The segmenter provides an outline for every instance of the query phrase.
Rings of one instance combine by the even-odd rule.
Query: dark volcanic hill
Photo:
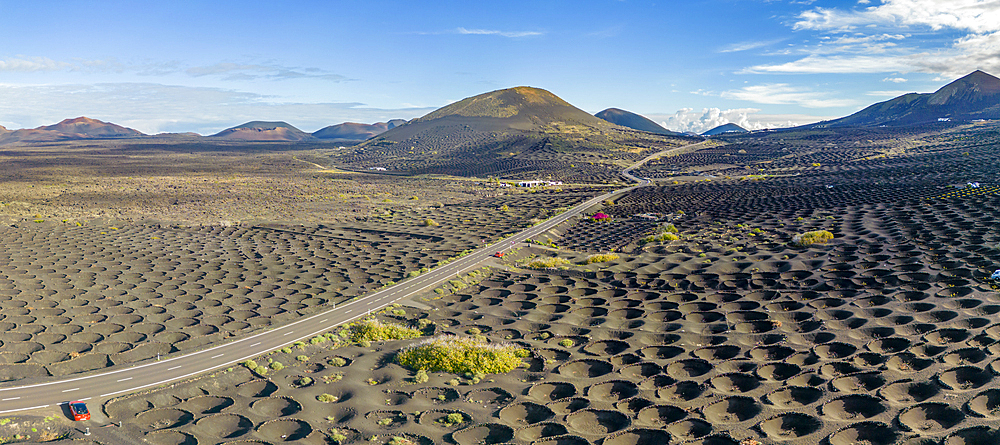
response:
[[[890,126],[900,126],[934,122],[946,118],[952,121],[966,121],[978,119],[1000,119],[1000,79],[984,72],[978,70],[946,85],[933,93],[909,93],[884,102],[874,104],[852,115],[839,119],[817,123],[810,126],[815,128],[851,126],[864,127],[885,125]]]
[[[227,129],[209,137],[214,138],[232,140],[257,141],[295,141],[312,140],[313,136],[285,122],[280,122],[252,121],[245,124]]]
[[[713,128],[701,134],[703,136],[711,136],[723,134],[731,134],[748,133],[749,131],[738,125],[733,123],[728,123]]]
[[[616,108],[609,108],[594,115],[597,117],[620,126],[658,134],[676,135],[678,133],[667,130],[655,122],[641,115]]]
[[[368,139],[405,123],[407,121],[400,119],[394,119],[387,122],[380,122],[373,124],[365,124],[349,122],[325,127],[313,133],[312,136],[321,139],[363,140]]]
[[[73,119],[66,119],[54,125],[44,126],[33,129],[21,129],[13,131],[0,131],[0,144],[19,142],[47,142],[88,139],[127,138],[143,137],[147,135],[135,130],[110,123],[84,117],[80,117]]]
[[[501,176],[509,178],[527,178],[548,177],[572,180],[586,176],[587,180],[617,180],[622,160],[632,159],[647,151],[677,145],[685,140],[638,131],[613,124],[583,111],[546,90],[523,86],[484,93],[458,101],[385,132],[338,156],[335,162],[356,168],[380,167],[407,174],[447,174],[467,176]]]

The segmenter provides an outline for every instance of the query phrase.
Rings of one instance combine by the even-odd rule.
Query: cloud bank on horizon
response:
[[[517,0],[500,9],[477,3],[451,1],[429,4],[385,0],[376,5],[307,1],[291,5],[223,0],[209,4],[185,0],[161,4],[119,5],[111,15],[108,8],[81,4],[11,4],[0,21],[6,32],[4,49],[0,49],[0,124],[10,128],[31,128],[82,115],[118,123],[147,133],[194,131],[205,135],[251,120],[283,120],[307,130],[347,121],[367,122],[413,118],[459,99],[492,90],[520,85],[541,87],[592,113],[612,106],[644,114],[672,130],[700,132],[728,122],[754,129],[799,125],[850,114],[871,103],[909,92],[929,92],[976,69],[1000,75],[1000,2],[989,0],[862,0],[846,4],[793,1],[723,0],[661,4],[649,0],[619,1],[590,0],[584,6],[561,0],[546,4]],[[332,25],[329,17],[350,17]]]

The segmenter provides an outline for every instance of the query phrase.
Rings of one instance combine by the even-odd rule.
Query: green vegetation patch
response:
[[[616,260],[620,258],[619,255],[612,253],[606,254],[597,254],[591,255],[587,258],[586,262],[587,264],[600,263]]]
[[[396,357],[396,362],[403,366],[416,370],[462,374],[499,374],[506,373],[520,366],[523,358],[528,356],[529,352],[519,346],[506,343],[489,343],[482,339],[449,335],[443,335],[414,344],[400,351]]]
[[[402,339],[413,339],[421,336],[421,331],[417,329],[408,327],[393,323],[385,323],[373,318],[369,318],[348,325],[340,332],[340,336],[357,343],[363,342],[395,340]]]
[[[815,231],[811,231],[795,235],[792,240],[792,243],[797,246],[803,247],[815,244],[823,244],[833,239],[834,235],[830,232],[825,230],[817,230]]]
[[[661,242],[675,241],[680,239],[678,228],[672,223],[661,227],[660,232],[657,234],[650,235],[640,239],[639,244],[646,244],[656,242]]]
[[[533,269],[541,269],[554,268],[559,266],[566,265],[570,263],[570,261],[566,259],[557,257],[550,257],[546,258],[542,258],[536,259],[528,263],[526,267]]]

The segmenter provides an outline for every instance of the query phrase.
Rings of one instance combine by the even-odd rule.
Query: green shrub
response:
[[[572,347],[574,344],[573,340],[569,339],[563,339],[558,342],[558,344],[564,347],[569,348],[567,347]]]
[[[309,360],[309,357],[305,355],[300,355],[296,357],[296,361],[297,360],[301,362],[305,362]]]
[[[347,436],[340,432],[339,430],[333,429],[327,437],[332,441],[337,443],[341,443],[347,440]]]
[[[273,362],[269,365],[272,370],[279,371],[283,369],[284,367],[285,366],[281,363],[277,361]]]
[[[566,259],[557,257],[550,257],[546,258],[542,258],[534,260],[527,264],[527,267],[533,269],[542,269],[553,268],[558,266],[565,265],[570,263],[570,261]]]
[[[416,270],[415,270],[407,273],[406,278],[414,278],[420,275],[420,271]]]
[[[620,258],[619,255],[612,253],[607,254],[595,254],[589,256],[586,262],[587,264],[600,263],[616,260]]]
[[[469,328],[466,332],[471,335],[477,335],[481,333],[481,330],[477,328],[473,327],[474,328]]]
[[[333,366],[342,367],[346,365],[347,363],[346,359],[345,359],[341,357],[334,357],[329,360],[328,361],[327,363]]]
[[[321,402],[327,403],[331,403],[335,402],[340,399],[336,396],[330,395],[332,394],[323,393],[316,397],[317,400]]]
[[[428,218],[423,221],[423,225],[426,226],[439,226],[439,225],[435,220]]]
[[[681,239],[678,235],[672,232],[664,232],[657,235],[650,235],[645,237],[640,240],[640,244],[645,244],[654,242],[675,241]]]
[[[347,334],[346,338],[351,341],[359,343],[363,342],[395,340],[398,339],[410,339],[422,336],[420,330],[399,325],[392,323],[383,323],[374,318],[369,318],[361,321],[349,324],[344,330]]]
[[[795,235],[792,240],[792,243],[797,246],[802,247],[808,246],[814,244],[823,244],[834,238],[834,236],[831,232],[824,230],[817,230]]]
[[[497,374],[509,372],[520,365],[522,358],[518,356],[519,346],[505,343],[488,343],[484,340],[450,335],[445,335],[423,341],[405,348],[396,355],[396,361],[401,365],[412,369],[459,374],[469,373],[476,374]]]
[[[422,369],[419,369],[414,376],[414,381],[417,383],[425,383],[429,381],[429,375],[428,375],[426,370]]]
[[[285,347],[280,349],[280,352],[287,354],[290,354],[292,351],[290,347]]]
[[[301,387],[303,386],[307,386],[313,383],[313,379],[309,377],[301,377],[294,382],[296,385]]]
[[[466,422],[465,421],[465,416],[460,413],[451,413],[437,420],[446,426],[450,426]]]

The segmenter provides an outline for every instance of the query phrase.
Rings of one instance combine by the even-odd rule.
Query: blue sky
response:
[[[355,1],[201,2],[82,1],[4,2],[0,26],[0,124],[10,129],[35,127],[82,115],[125,125],[147,133],[194,131],[205,135],[251,120],[284,120],[307,131],[346,121],[370,123],[395,118],[413,118],[454,101],[483,92],[520,85],[543,87],[590,113],[614,106],[643,114],[675,130],[703,131],[728,121],[755,128],[802,124],[849,114],[865,106],[908,92],[929,92],[978,68],[1000,76],[1000,4],[986,0],[794,0],[608,0],[473,2]]]

